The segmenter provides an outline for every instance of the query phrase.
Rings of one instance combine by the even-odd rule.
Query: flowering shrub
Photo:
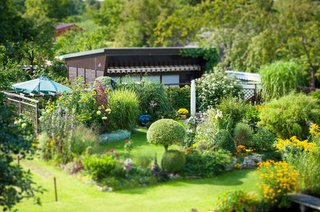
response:
[[[260,163],[258,169],[260,173],[261,182],[260,187],[261,192],[263,196],[263,201],[268,204],[279,207],[286,207],[289,203],[287,194],[294,191],[298,188],[298,180],[299,175],[297,171],[291,166],[286,162],[277,162],[270,160],[272,161],[268,161]]]
[[[275,141],[275,146],[277,150],[283,152],[283,153],[287,153],[291,152],[295,153],[298,151],[308,151],[310,152],[315,151],[315,150],[317,146],[316,144],[307,140],[301,141],[295,136],[294,136],[289,139],[277,139],[276,143]]]
[[[257,197],[253,194],[244,192],[245,191],[237,190],[236,191],[232,191],[224,193],[218,197],[218,201],[217,206],[218,206],[218,210],[222,212],[228,212],[232,211],[243,212],[258,211],[257,208],[259,202]]]
[[[181,108],[178,110],[178,114],[181,115],[186,115],[190,112],[185,108]]]
[[[241,94],[241,87],[240,83],[233,78],[228,78],[225,72],[219,71],[215,71],[212,73],[203,75],[202,77],[196,80],[197,88],[197,99],[200,111],[205,111],[210,107],[214,107],[219,104],[224,97],[230,95],[234,97],[239,97]]]

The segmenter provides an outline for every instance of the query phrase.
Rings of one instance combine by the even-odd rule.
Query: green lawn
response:
[[[41,197],[42,202],[42,206],[33,205],[32,200],[26,200],[16,207],[21,211],[113,211],[189,211],[193,208],[197,208],[200,212],[215,209],[215,203],[216,199],[219,194],[229,190],[241,189],[248,191],[257,191],[257,174],[255,170],[241,170],[223,174],[213,178],[208,179],[188,180],[177,180],[152,186],[127,190],[108,192],[99,191],[92,181],[86,177],[69,175],[60,169],[41,160],[36,159],[32,161],[24,161],[23,165],[31,169],[34,175],[34,180],[40,185],[47,190]],[[165,148],[146,143],[145,134],[145,130],[139,130],[134,132],[133,136],[134,148],[132,154],[135,155],[148,151],[157,153],[159,159]],[[101,145],[98,150],[102,153],[105,149],[114,148],[121,154],[123,150],[124,142]],[[53,177],[57,177],[59,202],[54,202]]]

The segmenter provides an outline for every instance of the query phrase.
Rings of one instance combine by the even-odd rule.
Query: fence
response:
[[[17,114],[23,114],[30,118],[32,122],[32,124],[35,130],[35,132],[38,132],[39,128],[39,101],[26,97],[22,95],[14,94],[16,93],[3,92],[6,96],[6,100],[8,104],[14,105],[16,107],[14,107]]]
[[[244,98],[251,101],[253,103],[259,103],[261,100],[261,85],[255,84],[246,84],[241,86],[243,87],[242,91],[244,95]]]

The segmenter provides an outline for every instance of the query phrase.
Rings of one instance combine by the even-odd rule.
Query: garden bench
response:
[[[309,195],[303,194],[297,193],[299,194],[293,194],[289,195],[290,198],[292,202],[294,202],[300,205],[300,211],[303,212],[307,211],[307,208],[311,208],[320,211],[320,198],[314,197]]]

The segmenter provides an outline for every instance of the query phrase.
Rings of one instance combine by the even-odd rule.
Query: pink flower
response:
[[[115,157],[117,157],[118,159],[119,156],[116,152]]]
[[[125,139],[124,142],[127,143],[130,141],[127,139]]]

